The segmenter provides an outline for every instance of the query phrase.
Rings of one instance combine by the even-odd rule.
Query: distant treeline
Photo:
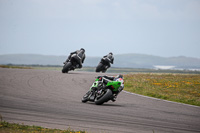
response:
[[[155,66],[172,66],[176,69],[200,69],[200,58],[196,58],[180,56],[176,57],[162,57],[150,55],[141,54],[137,54],[131,53],[133,54],[126,54],[114,55],[114,64],[110,65],[113,67],[122,68],[141,68],[152,69],[157,67]],[[50,66],[62,66],[64,61],[66,60],[67,56],[44,55],[33,54],[10,54],[6,55],[0,55],[0,64],[25,64],[33,66]],[[86,58],[83,64],[83,66],[85,66],[96,67],[102,57],[94,57],[86,56]]]
[[[168,70],[157,69],[141,68],[124,68],[112,67],[108,69],[107,73],[125,73],[123,74],[128,73],[171,73],[188,74],[200,74],[200,71],[192,70],[194,71],[190,70],[172,70],[168,69]],[[59,65],[43,65],[33,64],[29,65],[23,64],[8,64],[6,65],[0,65],[1,68],[3,66],[5,69],[7,65],[7,68],[21,68],[19,67],[25,68],[29,68],[30,70],[30,68],[34,69],[35,68],[39,69],[42,68],[40,69],[57,70],[61,70],[63,66]],[[80,69],[76,69],[75,71],[80,71],[95,72],[96,67],[85,66],[84,67]]]
[[[60,65],[47,65],[33,64],[27,64],[29,65],[25,64],[5,64],[8,66],[19,66],[32,67],[63,67]]]

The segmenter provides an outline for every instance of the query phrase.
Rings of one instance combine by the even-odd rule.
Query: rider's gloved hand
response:
[[[101,78],[103,76],[99,76],[96,78]]]
[[[102,79],[102,76],[100,76],[96,77],[100,80]]]

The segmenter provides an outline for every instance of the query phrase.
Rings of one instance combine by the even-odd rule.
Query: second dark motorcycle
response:
[[[105,73],[110,66],[111,61],[108,57],[104,57],[104,59],[103,57],[96,68],[96,72],[100,72]]]
[[[81,67],[80,66],[79,64],[80,64],[79,60],[80,62],[80,58],[77,54],[73,54],[71,57],[71,59],[68,59],[70,60],[64,62],[64,67],[63,65],[62,73],[68,73],[68,71],[74,70]]]

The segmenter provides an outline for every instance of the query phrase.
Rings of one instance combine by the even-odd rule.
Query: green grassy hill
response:
[[[174,66],[177,68],[181,68],[186,69],[190,68],[195,69],[200,69],[200,58],[194,58],[181,56],[179,57],[168,57],[170,58],[155,56],[151,55],[137,54],[121,54],[119,55],[114,55],[114,62],[113,67],[132,68],[154,68],[155,65]],[[7,55],[0,55],[0,64],[24,64],[28,65],[32,64],[43,65],[63,65],[63,63],[66,59],[68,55],[64,56],[43,55],[30,54],[11,54]],[[102,57],[90,57],[86,55],[86,59],[83,65],[93,67],[97,66],[97,65]]]

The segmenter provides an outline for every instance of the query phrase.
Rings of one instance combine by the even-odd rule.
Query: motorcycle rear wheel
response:
[[[72,63],[70,62],[68,62],[63,66],[62,73],[68,73],[69,70],[72,65]]]
[[[97,105],[101,105],[105,102],[109,101],[112,96],[113,93],[112,92],[110,89],[106,89],[108,90],[104,90],[106,91],[103,96],[97,97],[95,99],[95,104]]]
[[[96,72],[98,72],[102,71],[103,66],[102,62],[101,64],[100,62],[96,68]]]

